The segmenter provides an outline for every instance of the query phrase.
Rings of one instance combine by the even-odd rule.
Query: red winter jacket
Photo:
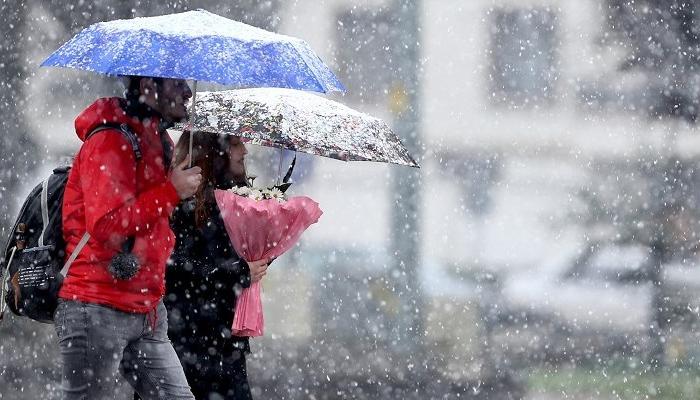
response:
[[[177,192],[168,179],[163,163],[163,152],[158,129],[159,117],[141,120],[126,114],[121,105],[124,100],[117,98],[104,98],[98,100],[82,112],[75,120],[76,134],[84,143],[76,156],[66,184],[63,203],[63,236],[67,245],[66,258],[70,255],[86,230],[92,236],[70,268],[59,294],[60,298],[104,305],[127,312],[146,313],[152,310],[164,294],[164,281],[165,265],[176,241],[169,225],[170,214],[179,201]],[[121,247],[124,239],[135,235],[133,253],[139,260],[141,268],[134,278],[127,281],[115,279],[108,271],[109,261]],[[85,141],[87,135],[100,125],[114,122],[127,124],[139,139],[142,158],[137,164],[132,146],[119,130],[112,129],[99,132]]]

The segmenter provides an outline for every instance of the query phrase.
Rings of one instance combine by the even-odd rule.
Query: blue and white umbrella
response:
[[[174,14],[96,23],[86,28],[62,46],[43,62],[41,66],[56,66],[73,68],[117,76],[130,75],[198,80],[239,87],[278,87],[323,92],[344,91],[344,87],[333,73],[302,39],[274,33],[222,17],[204,10],[197,10]]]

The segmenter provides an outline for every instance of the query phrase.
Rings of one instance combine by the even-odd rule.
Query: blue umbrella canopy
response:
[[[47,58],[41,65],[73,68],[111,75],[132,75],[199,80],[240,87],[274,87],[306,90],[319,92],[344,91],[344,87],[333,73],[303,40],[271,32],[222,17],[204,10],[198,10],[174,14],[96,23],[84,29]]]

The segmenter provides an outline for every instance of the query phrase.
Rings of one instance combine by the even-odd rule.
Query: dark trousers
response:
[[[207,351],[192,351],[181,346],[174,346],[182,363],[185,375],[196,400],[253,400],[247,376],[245,352],[241,350],[228,351],[224,354],[211,354]],[[134,400],[142,399],[136,394]]]

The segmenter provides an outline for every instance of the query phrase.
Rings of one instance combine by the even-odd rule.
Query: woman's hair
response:
[[[194,140],[192,148],[192,166],[201,167],[202,183],[195,195],[195,226],[202,228],[209,217],[208,207],[207,205],[214,202],[213,189],[227,189],[246,182],[237,182],[230,172],[229,163],[229,146],[230,136],[202,131],[193,131]],[[172,165],[178,165],[186,159],[189,152],[190,131],[184,131],[180,137],[175,147],[175,161]]]

